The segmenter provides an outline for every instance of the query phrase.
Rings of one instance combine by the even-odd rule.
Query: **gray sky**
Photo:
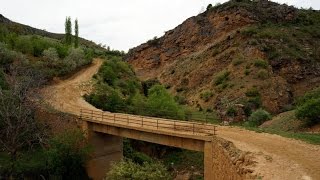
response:
[[[77,17],[79,21],[80,36],[98,43],[106,44],[112,48],[126,51],[130,48],[138,45],[156,36],[163,36],[164,32],[173,28],[181,23],[186,19],[197,14],[202,10],[210,3],[214,5],[218,2],[222,3],[227,0],[116,0],[30,0],[0,0],[0,13],[12,20],[51,32],[64,33],[64,22],[66,16],[71,16],[73,19]],[[285,3],[299,7],[320,9],[320,0],[274,0],[278,2]]]

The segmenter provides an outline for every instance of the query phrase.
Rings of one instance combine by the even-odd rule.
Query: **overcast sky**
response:
[[[227,0],[111,0],[19,0],[0,0],[0,13],[9,19],[41,29],[44,29],[51,32],[64,33],[64,23],[66,15],[79,20],[80,32],[80,36],[98,43],[106,44],[112,48],[126,51],[130,48],[138,45],[156,36],[162,36],[164,32],[177,26],[189,17],[196,15],[210,3],[214,5],[219,2],[222,3]],[[285,3],[299,7],[320,9],[320,0],[274,0],[278,2]]]

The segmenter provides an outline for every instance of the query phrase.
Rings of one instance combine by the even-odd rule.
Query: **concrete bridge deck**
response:
[[[221,170],[221,167],[225,166],[225,162],[228,157],[217,158],[220,156],[225,156],[220,145],[216,140],[215,142],[216,126],[211,124],[185,121],[180,121],[168,119],[134,115],[81,109],[79,118],[81,119],[83,124],[82,126],[85,131],[90,142],[97,150],[91,162],[92,162],[88,171],[90,177],[94,179],[101,179],[105,176],[106,162],[110,160],[103,157],[105,154],[111,151],[122,151],[122,137],[175,147],[197,151],[204,152],[204,176],[205,180],[220,179],[225,175],[227,168]],[[231,173],[227,173],[229,177],[233,176],[233,179],[240,179],[235,171]]]

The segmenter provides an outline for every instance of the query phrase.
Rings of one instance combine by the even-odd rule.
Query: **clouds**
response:
[[[227,0],[119,0],[115,1],[97,0],[49,0],[30,0],[26,1],[13,0],[1,2],[0,13],[12,20],[39,28],[54,32],[64,33],[64,21],[66,16],[79,19],[80,31],[81,36],[99,43],[105,44],[119,50],[127,50],[132,47],[136,46],[156,36],[161,36],[164,32],[173,28],[178,25],[191,16],[197,15],[201,9],[206,7],[209,3],[214,4],[218,2],[224,2]],[[312,6],[315,9],[320,9],[320,1],[316,0],[276,0],[281,3],[285,3],[299,7],[308,7]]]

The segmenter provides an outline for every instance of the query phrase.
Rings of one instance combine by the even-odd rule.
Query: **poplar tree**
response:
[[[65,26],[65,41],[67,45],[71,45],[72,41],[72,26],[71,17],[66,17]]]
[[[78,21],[76,18],[75,23],[75,34],[74,45],[76,49],[79,45],[79,30]]]

